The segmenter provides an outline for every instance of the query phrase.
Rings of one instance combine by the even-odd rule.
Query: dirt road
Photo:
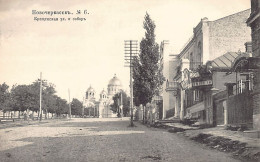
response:
[[[0,161],[23,161],[27,162],[36,161],[90,161],[116,161],[174,161],[178,162],[182,161],[189,162],[205,162],[228,162],[237,161],[227,154],[213,150],[196,143],[178,135],[169,133],[162,129],[148,128],[139,123],[135,123],[137,127],[132,128],[127,126],[130,124],[128,119],[89,119],[74,119],[67,121],[54,121],[49,123],[29,125],[25,126],[0,129]]]

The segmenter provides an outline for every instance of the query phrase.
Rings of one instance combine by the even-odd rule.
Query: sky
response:
[[[39,78],[42,71],[42,78],[56,85],[57,94],[68,101],[68,89],[70,89],[70,97],[82,100],[86,91],[90,85],[96,90],[96,98],[103,89],[107,90],[107,85],[110,79],[116,74],[121,81],[124,89],[129,91],[129,68],[124,67],[124,40],[136,40],[140,41],[144,36],[143,22],[146,12],[150,15],[156,26],[155,32],[156,36],[156,42],[159,43],[164,40],[169,40],[172,47],[172,54],[178,54],[183,46],[193,34],[193,28],[205,17],[212,21],[250,8],[250,0],[138,0],[75,0],[71,1],[53,0],[0,0],[0,84],[7,83],[10,87],[15,84],[29,84]],[[33,15],[31,10],[44,11],[70,11],[74,15]],[[33,17],[44,18],[85,18],[85,21],[35,21]],[[76,14],[77,10],[81,10],[81,14]],[[89,14],[83,14],[85,9]]]

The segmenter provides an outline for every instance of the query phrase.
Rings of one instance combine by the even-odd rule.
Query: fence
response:
[[[250,100],[250,94],[249,92],[245,92],[237,95],[229,96],[229,98],[227,100],[228,118],[228,124],[234,124],[239,125],[244,124],[248,125],[248,124],[252,123],[253,117],[253,111]]]

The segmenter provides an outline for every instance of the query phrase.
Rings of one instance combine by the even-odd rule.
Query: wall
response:
[[[247,26],[246,21],[250,14],[250,9],[243,11],[225,17],[217,20],[215,21],[210,21],[209,24],[209,41],[210,45],[209,50],[210,60],[212,60],[228,52],[236,52],[239,50],[242,52],[246,51],[245,50],[244,43],[250,41],[251,41],[251,31],[249,27]]]
[[[252,101],[253,113],[253,125],[254,129],[260,130],[260,94],[259,90],[257,94],[256,91],[252,96],[252,100],[253,102]]]
[[[248,93],[241,93],[241,94],[230,96],[229,97],[227,100],[228,118],[228,124],[240,125],[241,124],[247,124],[247,125],[253,122],[253,111],[252,106],[250,100],[250,94]]]
[[[255,24],[252,25],[254,25],[252,35],[252,44],[253,56],[256,57],[260,57],[260,27],[259,29],[260,25],[260,17],[259,17],[255,20]]]
[[[202,62],[203,51],[208,51],[204,48],[208,48],[204,45],[203,40],[204,36],[203,35],[204,31],[203,33],[202,28],[203,30],[202,26],[204,25],[203,21],[205,20],[201,20],[201,22],[194,28],[193,33],[193,37],[187,44],[181,52],[180,55],[180,59],[189,59],[191,61],[192,59],[194,63],[195,61],[196,66],[190,66],[196,68],[199,62]],[[191,62],[190,62],[191,64],[193,63]],[[198,47],[200,46],[201,48]]]
[[[228,75],[227,74],[226,72],[213,72],[212,78],[213,82],[213,87],[218,89],[221,90],[225,90],[226,88],[225,83],[235,83],[236,81],[236,73],[232,73]],[[239,74],[238,75],[239,77]]]
[[[227,108],[226,108],[227,92],[228,91],[224,90],[214,94],[213,97],[213,124],[216,125],[221,125],[226,124],[225,121],[225,112]]]
[[[162,57],[163,67],[163,74],[165,78],[165,82],[163,84],[163,95],[162,93],[163,99],[163,118],[166,118],[166,112],[171,109],[174,109],[174,97],[172,93],[173,92],[167,92],[165,91],[166,87],[166,81],[173,81],[174,74],[176,74],[176,67],[178,63],[178,61],[174,55],[170,55],[170,46],[169,41],[164,41],[161,43],[161,47],[160,52],[163,58]],[[172,116],[174,115],[173,113]]]
[[[252,33],[252,41],[253,57],[260,57],[260,0],[251,0],[251,7],[252,9],[251,14],[247,21],[248,25],[251,27]],[[255,80],[254,84],[255,86],[253,92],[254,92],[252,96],[253,108],[254,109],[253,114],[253,126],[256,130],[260,131],[260,69],[258,69],[258,71],[254,74],[255,76]]]

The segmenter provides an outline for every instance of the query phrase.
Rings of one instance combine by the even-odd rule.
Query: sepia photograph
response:
[[[241,161],[260,162],[260,0],[70,0],[0,0],[0,162],[158,162],[237,162]]]

